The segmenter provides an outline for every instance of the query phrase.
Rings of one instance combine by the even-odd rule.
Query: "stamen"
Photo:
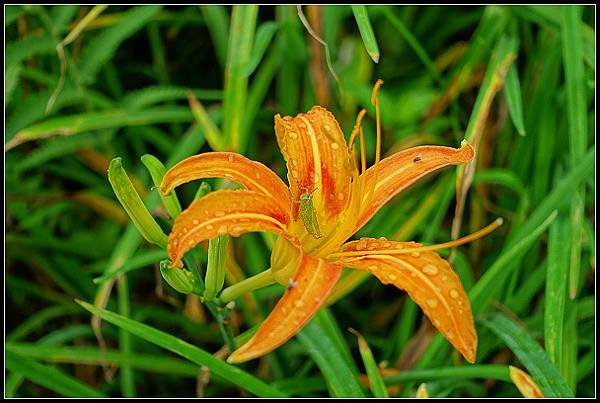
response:
[[[364,135],[362,127],[361,126],[359,130],[360,136],[360,145],[361,165],[361,174],[365,172],[366,170],[366,157],[365,144]]]
[[[348,144],[348,148],[350,149],[353,147],[356,136],[359,134],[359,128],[361,127],[362,121],[367,111],[363,108],[359,113],[357,116],[356,122],[350,136]]]
[[[374,175],[372,183],[368,193],[367,200],[367,205],[371,199],[374,192],[377,181],[378,174],[379,168],[379,164],[381,156],[381,135],[380,112],[378,97],[378,94],[380,89],[383,84],[383,80],[378,79],[375,84],[373,88],[371,100],[372,104],[375,106],[376,118],[376,150],[374,168]]]
[[[395,249],[364,251],[339,252],[328,255],[327,259],[345,257],[364,257],[369,255],[405,254],[410,253],[430,251],[453,248],[476,240],[485,236],[492,232],[503,224],[503,218],[497,218],[494,222],[476,232],[456,240],[440,244],[419,247],[415,248]]]

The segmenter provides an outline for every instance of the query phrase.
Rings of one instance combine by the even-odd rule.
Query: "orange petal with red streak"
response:
[[[444,336],[465,358],[468,362],[473,363],[476,357],[477,337],[469,301],[458,276],[453,270],[448,262],[432,251],[407,253],[367,254],[372,251],[417,248],[422,245],[414,242],[402,242],[365,238],[347,243],[342,246],[342,252],[363,252],[358,256],[347,256],[336,262],[348,267],[367,271],[376,276],[383,284],[392,284],[398,288],[406,291],[414,302],[418,304],[433,324]]]
[[[298,201],[300,194],[314,192],[314,201],[317,211],[327,212],[325,216],[329,218],[337,216],[344,208],[348,201],[350,191],[349,187],[351,175],[347,148],[343,133],[335,117],[325,108],[315,105],[307,114],[299,114],[295,117],[275,115],[275,129],[277,140],[287,165],[289,182],[293,200]],[[295,217],[299,206],[295,205],[294,210]]]
[[[363,202],[366,207],[362,208],[360,217],[354,231],[361,228],[386,202],[419,179],[427,174],[446,166],[467,163],[474,157],[474,149],[465,142],[459,149],[440,146],[422,146],[410,148],[391,155],[380,162],[376,179],[375,176],[375,167],[370,167],[364,174],[364,191]],[[376,180],[373,196],[367,201],[369,191],[373,184]]]
[[[228,358],[228,362],[239,363],[259,357],[272,351],[293,337],[308,321],[323,304],[340,276],[342,267],[311,256],[304,253],[300,260],[297,271],[284,295],[279,301],[253,337],[245,344],[239,348]]]
[[[181,259],[186,252],[199,243],[217,236],[227,234],[237,237],[243,233],[256,231],[265,232],[273,232],[285,236],[293,242],[297,243],[296,239],[288,233],[286,228],[290,220],[289,214],[273,199],[261,193],[247,190],[217,190],[195,201],[183,212],[176,219],[168,240],[168,253],[173,265],[181,268]]]
[[[282,180],[272,171],[261,163],[249,159],[240,154],[229,152],[209,152],[186,158],[167,171],[163,178],[160,189],[163,194],[168,194],[173,188],[190,181],[205,178],[226,178],[238,183],[247,189],[265,194],[281,204],[283,208],[289,211],[291,203],[289,190]]]

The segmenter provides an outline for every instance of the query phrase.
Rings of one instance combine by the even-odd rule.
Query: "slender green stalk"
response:
[[[268,285],[273,284],[276,282],[272,275],[271,268],[258,274],[241,281],[224,289],[219,295],[219,299],[223,304],[234,300],[246,293]]]

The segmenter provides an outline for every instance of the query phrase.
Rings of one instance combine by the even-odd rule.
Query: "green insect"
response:
[[[318,239],[324,236],[323,235],[320,230],[317,218],[317,213],[315,208],[313,204],[313,197],[312,193],[305,193],[301,194],[299,200],[300,206],[299,213],[302,220],[306,229],[314,238]],[[313,192],[316,190],[315,188]]]

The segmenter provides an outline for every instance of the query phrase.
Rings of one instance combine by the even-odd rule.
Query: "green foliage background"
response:
[[[321,24],[305,11],[326,42],[340,86],[326,67],[324,49],[316,45],[299,19],[295,6],[248,6],[238,9],[238,26],[230,26],[231,6],[109,6],[64,48],[66,74],[61,85],[61,65],[56,48],[93,7],[89,6],[5,6],[5,361],[5,396],[246,396],[379,396],[386,393],[373,369],[377,362],[402,371],[383,373],[391,395],[414,396],[419,383],[426,382],[430,396],[521,396],[508,377],[508,364],[527,370],[547,396],[595,396],[595,222],[594,132],[595,48],[594,7],[564,6],[463,7],[374,6],[354,10],[349,6],[324,6],[317,9]],[[220,147],[235,150],[285,175],[285,166],[275,141],[272,117],[277,113],[294,115],[324,101],[348,135],[360,106],[370,110],[365,126],[369,162],[374,159],[374,116],[370,103],[371,87],[378,77],[385,81],[380,96],[385,153],[420,144],[458,145],[482,121],[484,125],[476,173],[466,201],[462,234],[477,230],[501,215],[506,224],[487,238],[460,248],[453,264],[471,298],[480,340],[476,365],[466,365],[439,335],[435,337],[419,309],[404,294],[369,277],[352,292],[316,316],[297,337],[264,358],[239,366],[243,372],[211,356],[224,345],[213,317],[194,314],[187,299],[161,280],[157,265],[166,253],[144,242],[121,209],[106,178],[107,163],[117,155],[166,233],[170,225],[140,156],[151,152],[169,167],[187,156]],[[389,204],[357,235],[432,243],[449,241],[455,202],[456,169],[449,169],[423,180]],[[236,261],[247,277],[268,268],[270,238],[250,233],[233,241]],[[487,78],[497,71],[501,55],[517,56],[485,120],[478,121],[481,96],[495,89]],[[74,300],[93,302],[103,285],[94,278],[124,270],[103,312]],[[195,120],[187,99],[190,89],[219,128],[216,136]],[[253,292],[259,318],[267,314],[282,290],[273,286]],[[236,336],[257,322],[242,298],[231,316]],[[102,316],[106,350],[101,349],[90,325],[91,311]],[[363,334],[374,356],[362,358],[350,326]],[[183,207],[192,202],[198,183],[178,190]],[[357,378],[368,371],[373,389]],[[207,254],[200,252],[197,259],[205,265]]]

